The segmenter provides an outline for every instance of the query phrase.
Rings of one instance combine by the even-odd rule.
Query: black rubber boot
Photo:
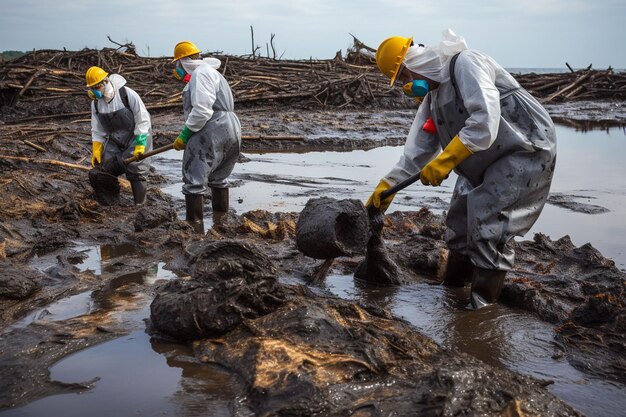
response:
[[[212,197],[212,208],[214,212],[227,212],[229,208],[229,192],[228,188],[215,188],[211,187]]]
[[[507,271],[490,269],[486,269],[475,267],[472,279],[470,300],[471,304],[474,309],[479,309],[494,303],[498,300],[503,284],[505,276]]]
[[[145,203],[147,188],[147,181],[130,181],[135,205],[142,205]]]
[[[474,268],[473,264],[468,256],[454,251],[449,251],[443,279],[443,285],[454,287],[463,287],[466,282],[470,282],[472,279]]]
[[[204,234],[203,211],[203,196],[198,194],[185,194],[186,212],[186,222],[190,224],[193,228],[195,232],[200,234]]]

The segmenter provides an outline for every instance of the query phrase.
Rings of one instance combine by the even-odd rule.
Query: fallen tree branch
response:
[[[0,155],[0,159],[9,160],[21,161],[22,162],[40,164],[55,165],[70,168],[79,169],[83,170],[88,171],[93,168],[89,166],[86,166],[55,160],[24,157],[12,156],[4,155]]]
[[[27,140],[23,140],[24,143],[29,146],[37,150],[42,152],[46,152],[46,149],[40,146],[35,144],[32,142]]]

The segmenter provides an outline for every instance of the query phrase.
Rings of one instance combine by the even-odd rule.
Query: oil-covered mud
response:
[[[317,295],[303,287],[277,287],[271,276],[275,270],[265,255],[248,245],[222,241],[205,245],[197,256],[203,260],[210,259],[212,268],[195,268],[190,281],[174,280],[161,288],[151,307],[152,331],[172,337],[176,327],[189,330],[180,336],[186,340],[196,329],[203,338],[193,344],[200,361],[227,368],[243,381],[238,407],[255,415],[382,415],[386,414],[453,415],[464,413],[495,415],[514,413],[554,416],[579,415],[573,409],[552,397],[544,388],[545,383],[489,367],[468,356],[443,350],[432,341],[378,307],[362,305]],[[174,294],[179,297],[176,302],[162,300]],[[207,295],[220,288],[223,294]],[[198,307],[198,299],[203,299],[201,312]]]
[[[603,128],[614,126],[624,127],[626,124],[626,106],[623,101],[576,101],[567,103],[553,104],[548,104],[545,106],[554,120],[562,124],[568,125],[583,130]]]
[[[391,258],[387,250],[382,236],[382,232],[384,225],[384,214],[371,205],[368,209],[368,216],[370,224],[371,234],[366,247],[366,255],[362,261],[358,265],[354,275],[358,279],[365,280],[378,285],[400,285],[412,281],[400,269]]]
[[[605,258],[590,243],[577,248],[567,236],[555,241],[542,234],[537,234],[533,241],[515,242],[516,258],[515,269],[508,274],[502,291],[501,302],[533,312],[546,321],[557,324],[558,339],[572,365],[587,372],[621,382],[625,382],[626,356],[626,338],[624,317],[626,313],[626,273],[617,268],[612,260]],[[443,220],[425,210],[416,214],[397,212],[387,217],[384,232],[386,239],[386,252],[401,269],[404,277],[419,276],[436,280],[446,250],[442,240],[444,228]],[[377,276],[362,276],[377,283]]]
[[[173,280],[164,285],[151,305],[151,316],[153,328],[160,333],[176,340],[195,340],[206,337],[220,336],[234,329],[243,322],[271,313],[284,302],[283,290],[278,284],[271,260],[254,246],[233,241],[223,240],[214,242],[203,242],[188,250],[189,258],[187,263],[191,266],[193,280]]]
[[[575,195],[566,195],[559,193],[552,193],[549,197],[547,203],[576,212],[588,214],[596,214],[605,213],[610,210],[605,207],[594,204],[590,204],[589,201],[597,199],[596,197]]]
[[[370,234],[370,229],[367,212],[361,201],[352,199],[337,200],[325,197],[309,200],[300,214],[296,228],[296,243],[299,251],[310,257],[318,259],[329,259],[341,256],[363,254]]]
[[[605,258],[589,243],[577,248],[567,236],[554,242],[544,235],[537,234],[533,243],[525,242],[517,244],[518,260],[515,270],[510,276],[502,296],[504,301],[534,312],[546,320],[557,323],[558,337],[572,365],[586,372],[626,383],[626,274],[615,266],[614,262]]]
[[[320,269],[321,261],[302,255],[296,244],[297,212],[249,211],[243,214],[231,211],[219,219],[211,217],[213,224],[202,239],[182,219],[184,202],[161,190],[172,185],[169,179],[152,169],[146,206],[134,207],[128,182],[120,180],[120,202],[107,207],[97,203],[88,180],[90,143],[88,120],[64,124],[0,125],[0,342],[0,409],[18,412],[17,407],[54,394],[94,390],[100,382],[92,376],[76,383],[53,380],[49,368],[70,354],[145,331],[150,304],[154,301],[152,318],[153,349],[188,372],[207,373],[217,363],[235,380],[231,397],[223,400],[241,413],[313,415],[405,415],[420,410],[423,415],[578,415],[549,392],[549,383],[485,364],[469,356],[440,347],[413,326],[391,314],[385,305],[331,298],[322,285],[306,286]],[[624,382],[624,273],[590,245],[576,246],[567,239],[553,240],[539,234],[535,240],[518,243],[516,268],[507,277],[501,302],[535,315],[555,328],[555,348],[576,368],[603,381]],[[290,150],[295,151],[364,149],[403,142],[412,111],[362,112],[271,112],[262,110],[241,112],[246,134],[262,138],[244,141],[244,151]],[[446,194],[431,193],[417,203],[411,195],[397,196],[395,204],[413,210],[385,216],[381,237],[387,255],[397,268],[398,285],[437,284],[440,261],[445,255],[441,210],[446,210]],[[234,187],[258,180],[267,184],[300,183],[288,196],[295,199],[318,197],[321,192],[344,193],[344,187],[370,188],[369,181],[349,180],[329,170],[321,184],[297,172],[287,180],[280,175],[235,173]],[[155,115],[156,146],[170,143],[180,126],[180,116]],[[353,277],[364,256],[344,256],[326,266],[331,274]],[[583,191],[551,202],[593,215]],[[151,273],[157,266],[171,271],[181,278],[165,283]],[[166,339],[193,346],[193,352],[181,352],[162,342]],[[199,390],[184,399],[202,402],[207,393]],[[368,273],[356,285],[377,289],[367,282]],[[282,135],[303,136],[286,140],[268,138]],[[363,126],[363,131],[351,134],[354,125]],[[425,201],[433,211],[417,209]],[[95,251],[102,262],[91,264]],[[283,283],[285,277],[301,284]]]

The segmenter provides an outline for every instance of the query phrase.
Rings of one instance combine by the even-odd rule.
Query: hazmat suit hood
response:
[[[192,59],[188,57],[180,59],[180,62],[183,68],[188,74],[192,74],[199,66],[203,64],[207,64],[213,68],[217,70],[221,65],[221,61],[216,58],[210,57],[202,59]]]
[[[105,99],[107,103],[111,102],[114,96],[116,91],[117,91],[127,83],[124,77],[118,74],[112,74],[107,77],[109,82],[106,82],[103,94]]]
[[[442,33],[442,40],[439,44],[428,46],[410,46],[404,59],[404,64],[409,70],[440,83],[447,77],[442,74],[443,69],[451,58],[456,54],[468,48],[464,38],[455,34],[451,29],[445,29]]]
[[[122,86],[124,86],[127,82],[125,78],[119,74],[112,74],[108,76],[109,80],[113,87],[115,91],[119,90]]]

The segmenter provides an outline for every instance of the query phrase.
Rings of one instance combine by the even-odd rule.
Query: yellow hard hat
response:
[[[376,62],[378,67],[383,74],[390,78],[390,86],[393,86],[394,83],[401,65],[414,37],[407,38],[398,36],[394,36],[386,39],[381,43],[376,52]]]
[[[89,87],[96,85],[103,81],[109,74],[101,68],[96,66],[92,66],[87,70],[85,75],[86,81],[86,86]]]
[[[182,41],[177,44],[174,49],[174,59],[171,61],[174,62],[178,60],[201,52],[193,42],[187,41]]]

